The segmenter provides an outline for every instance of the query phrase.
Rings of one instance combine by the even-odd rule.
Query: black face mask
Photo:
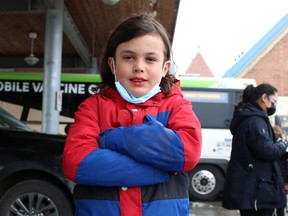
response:
[[[272,103],[272,106],[269,108],[267,108],[267,112],[268,116],[269,116],[273,115],[276,111],[276,107],[275,103]]]

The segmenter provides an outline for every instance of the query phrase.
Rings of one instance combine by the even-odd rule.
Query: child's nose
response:
[[[143,72],[144,70],[144,65],[142,61],[141,60],[137,60],[136,62],[135,60],[135,63],[133,71],[139,73],[139,72]]]

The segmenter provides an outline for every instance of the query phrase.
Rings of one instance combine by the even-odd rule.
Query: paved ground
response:
[[[190,216],[240,216],[240,213],[236,210],[228,210],[224,209],[221,205],[221,201],[216,201],[212,202],[190,202]]]
[[[221,205],[221,201],[215,201],[213,202],[190,202],[190,216],[240,216],[240,215],[239,211],[235,210],[228,210],[224,209]],[[288,210],[286,210],[286,214],[284,215],[288,216]],[[288,203],[287,201],[287,205],[288,207]],[[288,201],[288,196],[287,199]]]

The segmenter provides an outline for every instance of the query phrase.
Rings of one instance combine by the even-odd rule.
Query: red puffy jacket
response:
[[[191,103],[184,99],[178,82],[167,97],[161,92],[144,103],[140,104],[131,104],[122,99],[116,90],[110,89],[105,95],[95,94],[83,102],[79,107],[75,115],[75,120],[69,130],[64,150],[63,161],[63,167],[65,176],[76,183],[74,194],[77,215],[107,215],[120,216],[163,215],[168,216],[189,215],[188,180],[187,172],[193,169],[199,161],[201,149],[201,127],[198,119],[192,109]]]

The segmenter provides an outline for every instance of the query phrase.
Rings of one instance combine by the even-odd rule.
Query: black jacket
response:
[[[236,109],[230,126],[230,130],[233,136],[231,156],[226,174],[223,195],[223,207],[229,209],[257,209],[282,207],[286,207],[286,199],[284,185],[279,165],[276,161],[286,153],[286,145],[282,142],[276,142],[275,138],[267,113],[260,108],[257,104],[246,103]]]

